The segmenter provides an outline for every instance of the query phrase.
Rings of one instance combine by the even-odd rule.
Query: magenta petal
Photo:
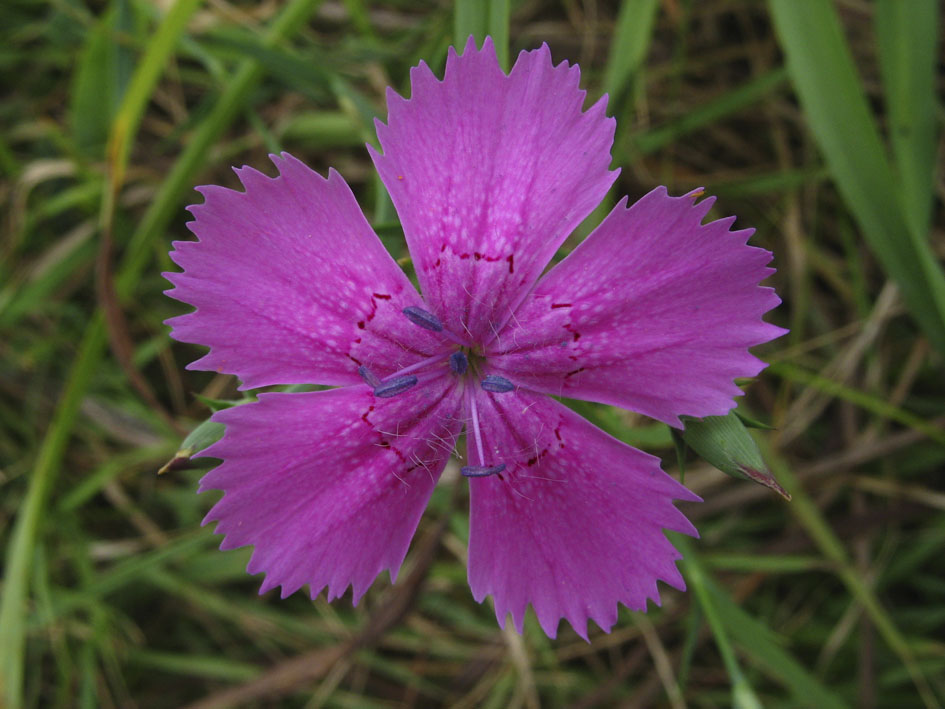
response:
[[[658,578],[681,590],[685,584],[674,563],[680,556],[660,531],[667,528],[696,536],[696,531],[672,503],[672,499],[699,499],[662,471],[657,458],[623,444],[548,397],[520,392],[490,395],[480,392],[478,402],[482,434],[488,464],[507,464],[502,476],[471,479],[469,582],[476,600],[493,595],[497,618],[503,626],[508,612],[520,633],[527,605],[531,603],[545,632],[554,638],[560,618],[564,618],[586,639],[588,618],[607,631],[616,623],[618,602],[632,609],[645,610],[647,598],[659,603]]]
[[[564,63],[554,67],[548,47],[521,53],[508,77],[500,70],[490,38],[478,52],[471,38],[461,57],[450,48],[444,80],[439,82],[423,62],[411,71],[411,97],[408,101],[388,91],[389,125],[376,125],[383,154],[372,150],[372,157],[400,215],[425,299],[447,327],[457,334],[467,333],[471,341],[481,340],[506,318],[525,291],[531,287],[562,241],[601,200],[618,174],[609,170],[615,121],[605,116],[605,98],[583,113],[585,92],[579,89],[579,69]]]
[[[549,393],[621,406],[679,426],[679,415],[703,416],[724,414],[734,406],[733,397],[742,394],[732,379],[757,375],[766,365],[748,352],[748,348],[778,337],[785,330],[762,321],[762,315],[781,302],[773,290],[758,284],[774,271],[766,266],[772,256],[769,251],[745,245],[753,230],[730,231],[734,217],[701,224],[714,199],[696,203],[696,194],[673,198],[661,186],[627,209],[623,200],[585,241],[541,280],[514,317],[486,349],[492,367],[515,383]]]
[[[225,437],[204,453],[224,460],[201,480],[201,490],[222,489],[226,493],[205,518],[205,522],[219,520],[216,531],[225,535],[221,549],[255,545],[247,571],[266,574],[261,593],[281,584],[284,598],[308,583],[313,599],[327,585],[329,600],[342,595],[350,584],[355,603],[382,570],[389,569],[393,581],[403,560],[423,510],[451,452],[460,427],[457,390],[445,377],[390,399],[376,399],[367,387],[359,386],[309,393],[262,393],[258,402],[221,411],[213,418],[227,425]]]
[[[210,346],[211,352],[188,367],[238,374],[245,388],[294,383],[343,384],[358,383],[357,367],[364,363],[382,377],[427,357],[440,345],[437,337],[414,326],[402,314],[403,307],[423,305],[418,294],[373,233],[344,180],[333,170],[326,180],[286,153],[272,158],[282,175],[272,179],[248,167],[236,171],[246,189],[245,193],[214,186],[199,187],[206,201],[190,208],[196,219],[188,225],[200,241],[175,243],[171,257],[185,272],[165,274],[176,287],[167,294],[197,308],[195,312],[170,319],[175,339]]]

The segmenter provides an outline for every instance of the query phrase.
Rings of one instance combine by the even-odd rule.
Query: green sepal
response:
[[[191,463],[191,458],[223,437],[226,427],[221,423],[207,419],[197,426],[183,441],[180,448],[168,462],[158,470],[158,475],[174,470],[188,469],[196,466]]]
[[[775,479],[769,470],[757,445],[739,415],[733,411],[725,416],[712,416],[701,419],[682,417],[685,427],[681,434],[687,445],[709,463],[723,472],[733,477],[753,481],[772,489],[787,500],[792,498]]]
[[[253,400],[252,398],[247,398],[236,400],[219,399],[205,396],[195,392],[194,397],[209,408],[212,412],[216,412],[225,409],[246,403]]]
[[[672,441],[677,461],[677,465],[680,476],[680,481],[684,483],[686,467],[686,457],[687,445],[683,436],[683,432],[675,428],[670,428]]]
[[[751,417],[736,409],[732,411],[741,421],[746,427],[764,430],[775,430],[775,427],[764,422]]]

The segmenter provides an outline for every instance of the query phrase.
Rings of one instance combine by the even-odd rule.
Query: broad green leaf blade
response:
[[[489,0],[454,0],[454,44],[458,50],[462,49],[471,35],[475,38],[477,46],[481,46],[487,32],[489,17]]]
[[[129,80],[129,69],[132,59],[129,49],[119,42],[119,36],[132,30],[132,11],[125,0],[115,0],[90,33],[79,60],[72,87],[69,114],[73,134],[77,147],[82,153],[91,157],[101,157],[108,135],[110,125]]]
[[[474,37],[477,46],[481,47],[484,40],[487,35],[492,37],[500,67],[505,71],[509,71],[509,36],[510,0],[454,0],[454,45],[458,52],[464,48],[469,37]]]
[[[621,6],[605,72],[603,91],[610,96],[611,111],[621,99],[628,89],[631,82],[646,57],[650,44],[657,11],[659,4],[658,0],[624,0]]]
[[[945,353],[945,277],[925,236],[912,229],[905,215],[892,172],[870,111],[834,6],[830,0],[769,0],[775,27],[786,56],[788,68],[811,130],[822,152],[839,191],[873,251],[888,274],[900,287],[911,312],[936,348]]]
[[[927,234],[932,203],[936,157],[935,84],[936,61],[938,56],[939,6],[938,0],[877,0],[874,21],[889,124],[889,137],[902,202],[907,218],[916,234]]]
[[[510,10],[510,0],[488,0],[489,8],[487,31],[493,40],[500,67],[505,71],[509,71],[509,32]]]
[[[770,472],[757,445],[739,416],[733,411],[724,416],[713,416],[700,419],[683,417],[685,428],[681,435],[686,444],[713,466],[733,477],[753,481],[772,489],[787,500],[791,499],[790,495],[781,487]]]

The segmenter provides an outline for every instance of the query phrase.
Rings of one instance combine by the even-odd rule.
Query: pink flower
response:
[[[683,590],[676,552],[661,530],[697,533],[671,501],[700,499],[661,471],[658,459],[615,440],[548,395],[621,405],[678,427],[682,416],[724,415],[740,392],[732,378],[755,376],[765,365],[747,350],[782,333],[761,316],[780,302],[772,289],[757,285],[771,273],[769,252],[745,245],[752,230],[729,231],[734,217],[702,225],[713,199],[696,202],[700,191],[673,198],[659,187],[628,209],[625,198],[571,255],[541,275],[561,243],[603,198],[618,174],[609,170],[615,121],[606,117],[604,98],[584,113],[578,68],[552,64],[548,47],[521,54],[508,77],[499,68],[491,40],[479,52],[471,40],[461,57],[451,50],[442,82],[422,63],[411,71],[411,99],[388,92],[389,120],[376,126],[383,153],[370,153],[399,213],[423,294],[422,299],[376,237],[343,179],[332,170],[326,180],[286,153],[273,159],[281,175],[272,179],[248,167],[237,171],[245,193],[208,185],[189,225],[199,242],[175,242],[172,297],[198,308],[170,321],[175,339],[211,347],[191,368],[236,373],[246,388],[312,382],[338,388],[308,393],[266,393],[256,402],[217,413],[227,435],[205,452],[224,461],[204,478],[200,488],[226,491],[204,521],[217,521],[223,549],[254,545],[248,572],[266,574],[261,592],[281,585],[283,598],[308,583],[313,598],[327,585],[330,600],[352,586],[355,603],[384,568],[395,578],[428,499],[464,427],[470,494],[469,583],[477,602],[492,594],[500,625],[510,611],[519,632],[528,603],[552,638],[562,616],[585,638],[589,618],[608,631],[617,619],[617,603],[643,611],[649,598],[659,603],[657,578]]]

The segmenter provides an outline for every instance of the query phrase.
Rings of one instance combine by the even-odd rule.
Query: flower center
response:
[[[420,379],[415,373],[431,365],[440,364],[446,359],[453,374],[464,378],[465,395],[470,419],[467,429],[467,440],[472,439],[480,465],[461,467],[461,473],[467,477],[486,477],[500,474],[507,468],[505,463],[487,463],[482,439],[476,393],[473,388],[477,379],[481,389],[494,395],[514,391],[515,385],[503,376],[491,374],[481,378],[480,372],[485,367],[485,358],[478,354],[445,328],[435,314],[414,305],[403,309],[403,315],[415,325],[439,334],[461,347],[447,355],[443,353],[434,355],[383,378],[378,377],[364,365],[358,367],[358,374],[378,398],[391,398],[410,390],[419,383]]]

